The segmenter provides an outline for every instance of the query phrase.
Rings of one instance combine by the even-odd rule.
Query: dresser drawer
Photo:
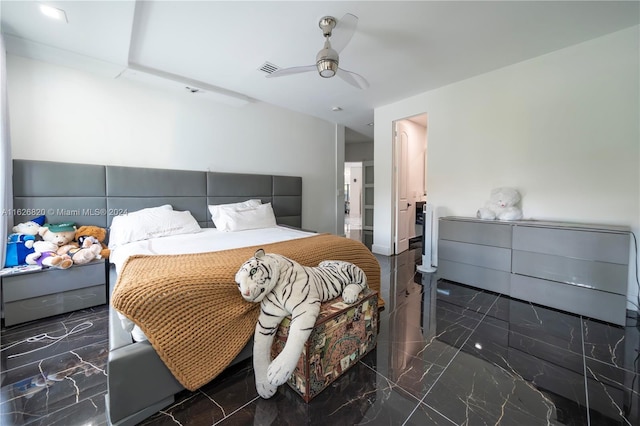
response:
[[[5,306],[10,302],[74,290],[101,285],[106,294],[106,269],[104,260],[81,265],[75,265],[70,268],[65,270],[57,269],[50,269],[29,273],[2,277],[2,299]]]
[[[629,261],[629,234],[594,231],[522,226],[515,226],[513,230],[513,249],[518,250],[535,252],[586,260],[615,263],[627,265]]]
[[[512,269],[514,273],[596,289],[625,295],[627,291],[627,283],[628,267],[621,264],[586,260],[517,250],[513,250]]]
[[[106,303],[106,293],[104,285],[100,285],[62,292],[10,302],[4,301],[5,327],[24,322],[73,311],[94,306],[101,305]]]
[[[472,265],[439,259],[437,277],[479,288],[504,294],[509,294],[511,274],[509,272],[480,267]]]
[[[512,274],[510,296],[519,299],[570,312],[624,326],[626,319],[626,296],[612,293],[585,288],[573,285],[560,283],[516,274]]]
[[[438,233],[439,239],[463,242],[483,245],[510,248],[511,246],[512,233],[510,224],[504,224],[497,222],[466,221],[461,220],[440,219]]]
[[[487,268],[511,272],[511,250],[504,248],[487,246],[444,240],[439,240],[438,245],[438,257],[445,260],[454,261]]]

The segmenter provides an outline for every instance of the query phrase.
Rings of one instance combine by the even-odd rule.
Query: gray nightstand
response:
[[[74,265],[70,268],[65,270],[52,268],[1,276],[1,301],[4,325],[8,326],[103,304],[107,302],[107,269],[105,260],[97,260],[84,265]]]

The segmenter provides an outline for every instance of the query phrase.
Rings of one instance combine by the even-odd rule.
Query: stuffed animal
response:
[[[274,395],[280,385],[286,382],[295,369],[305,344],[313,329],[320,310],[320,302],[327,301],[342,295],[344,302],[350,304],[356,302],[361,291],[367,287],[366,275],[359,267],[351,263],[342,261],[323,261],[316,267],[306,267],[279,254],[265,253],[263,249],[258,249],[254,256],[242,265],[236,274],[235,279],[242,297],[249,302],[261,302],[261,311],[255,329],[253,355],[254,368],[257,391],[261,397],[267,399]],[[286,343],[280,354],[272,361],[271,350],[274,335],[280,323],[287,315],[295,319],[291,323]]]
[[[4,266],[11,267],[26,264],[26,256],[34,252],[33,244],[38,234],[39,229],[44,223],[45,217],[41,216],[29,221],[15,225],[12,229],[13,233],[8,236]]]
[[[521,208],[518,205],[521,199],[519,192],[516,189],[507,187],[502,187],[500,188],[496,188],[491,191],[490,198],[487,202],[484,208],[480,208],[477,212],[477,217],[482,219],[511,221],[522,219],[523,215]]]
[[[110,251],[105,243],[107,233],[106,229],[96,226],[80,226],[76,231],[75,235],[75,239],[81,247],[82,246],[84,237],[93,237],[100,243],[101,247],[100,257],[104,259],[108,258],[110,254]]]
[[[51,267],[65,269],[71,267],[73,263],[70,257],[66,255],[58,255],[56,252],[59,247],[54,243],[50,241],[35,241],[33,247],[35,252],[26,256],[26,264],[39,265],[45,267]]]
[[[64,245],[57,250],[57,255],[68,255],[72,260],[74,265],[80,265],[88,263],[95,259],[99,259],[102,248],[100,242],[94,237],[81,237],[82,243],[80,247],[78,247],[74,244]]]
[[[45,216],[40,216],[29,221],[16,225],[12,228],[13,233],[20,234],[30,235],[34,236],[38,235],[39,230],[44,223],[45,219]]]
[[[16,233],[8,235],[4,267],[11,267],[26,264],[26,256],[34,252],[33,245],[36,238],[34,235],[30,235]]]
[[[62,223],[60,224],[44,224],[39,230],[39,234],[44,241],[51,242],[60,247],[74,241],[76,229],[74,223]]]

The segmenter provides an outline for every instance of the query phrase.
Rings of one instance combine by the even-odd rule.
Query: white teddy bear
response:
[[[13,233],[35,236],[39,234],[39,230],[41,227],[41,225],[34,221],[27,221],[29,222],[20,223],[12,228]]]
[[[476,216],[481,219],[512,221],[513,220],[519,220],[523,218],[523,214],[521,208],[517,206],[521,199],[519,192],[516,189],[507,187],[502,187],[500,188],[496,188],[491,191],[491,195],[484,208],[479,209]]]

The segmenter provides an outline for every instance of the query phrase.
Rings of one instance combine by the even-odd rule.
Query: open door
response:
[[[395,247],[394,254],[398,254],[406,251],[409,247],[411,217],[410,212],[411,203],[409,202],[408,183],[408,134],[401,121],[395,122],[394,137],[394,151],[395,159],[394,163],[396,195],[396,225],[394,247]]]
[[[393,195],[394,204],[393,208],[394,222],[393,254],[399,254],[411,248],[417,248],[421,244],[422,222],[418,220],[418,216],[421,212],[421,208],[417,212],[416,205],[426,203],[426,184],[427,114],[418,115],[394,121],[393,126],[394,133],[392,141],[393,145]]]
[[[365,246],[371,249],[373,244],[374,202],[374,161],[366,161],[362,163],[363,178],[362,199],[362,217],[363,239]]]

